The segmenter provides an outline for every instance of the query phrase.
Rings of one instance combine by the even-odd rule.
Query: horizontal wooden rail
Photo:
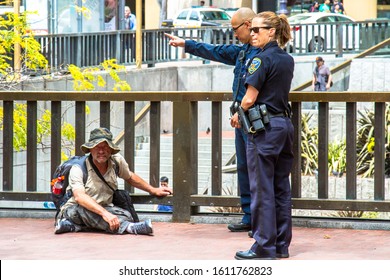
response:
[[[160,172],[160,123],[161,119],[160,102],[172,102],[173,139],[172,152],[172,163],[174,195],[161,199],[134,192],[130,186],[125,187],[132,191],[135,204],[169,204],[174,206],[173,220],[179,222],[189,221],[192,215],[199,213],[201,207],[239,207],[239,196],[223,196],[221,175],[223,171],[221,159],[216,156],[211,157],[213,172],[210,171],[211,185],[205,194],[199,193],[198,180],[198,102],[210,102],[212,125],[211,130],[212,146],[212,155],[221,153],[222,138],[221,123],[226,120],[221,118],[221,107],[223,102],[231,101],[232,97],[230,92],[113,92],[52,92],[14,91],[12,92],[0,92],[4,112],[2,137],[3,143],[2,175],[3,187],[0,193],[0,201],[45,201],[50,199],[49,193],[37,191],[38,182],[37,171],[39,167],[36,144],[37,134],[36,127],[38,103],[42,101],[49,102],[52,115],[52,128],[49,148],[51,169],[61,161],[61,131],[57,129],[61,124],[61,104],[65,101],[75,102],[76,136],[76,148],[85,142],[87,125],[85,119],[85,107],[88,102],[99,102],[100,125],[112,125],[110,110],[112,101],[122,102],[123,114],[123,153],[132,170],[134,170],[135,143],[134,132],[136,123],[135,102],[150,102],[149,114],[150,120],[150,144],[149,180],[153,185],[157,185]],[[390,92],[322,92],[324,93],[292,91],[289,95],[293,110],[293,122],[296,129],[294,148],[294,154],[300,155],[300,143],[301,103],[306,101],[319,102],[318,119],[319,142],[317,196],[308,198],[302,196],[301,166],[300,157],[296,157],[291,177],[292,181],[293,208],[298,209],[390,212],[390,202],[385,191],[385,148],[385,106],[390,100]],[[356,111],[358,102],[370,102],[374,103],[375,125],[375,162],[376,166],[372,200],[357,199],[356,168]],[[347,169],[345,199],[337,199],[329,198],[327,153],[328,137],[329,102],[341,102],[346,104],[345,114],[348,132],[347,137]],[[13,167],[13,110],[16,103],[26,103],[28,116],[27,137],[29,144],[26,151],[28,184],[24,190],[20,191],[20,187],[13,184],[16,174]]]

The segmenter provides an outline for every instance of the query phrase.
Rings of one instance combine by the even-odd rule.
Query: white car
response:
[[[223,10],[228,14],[229,14],[230,17],[234,16],[232,15],[240,8],[224,8]]]
[[[174,28],[178,28],[177,36],[192,39],[199,39],[200,37],[206,42],[211,43],[212,37],[223,38],[228,34],[231,41],[234,36],[233,32],[231,29],[231,17],[222,9],[206,7],[196,7],[181,10],[173,19],[164,20],[162,23],[162,27]],[[216,30],[211,31],[203,29],[200,33],[198,29],[202,27],[215,27]]]
[[[359,30],[355,20],[348,16],[341,14],[318,12],[314,12],[312,13],[305,13],[294,15],[288,18],[290,24],[293,39],[291,43],[295,48],[311,52],[336,51],[338,44],[338,37],[342,38],[342,48],[351,50],[359,48]]]
[[[230,22],[231,18],[224,10],[216,8],[209,8],[192,8],[181,10],[173,20],[173,26],[179,28],[196,28],[205,26],[209,26],[230,27],[231,23]]]

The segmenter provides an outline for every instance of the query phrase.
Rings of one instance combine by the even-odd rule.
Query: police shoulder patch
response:
[[[256,57],[256,58],[253,59],[250,66],[249,65],[248,72],[249,74],[253,74],[261,65],[262,62],[261,59]]]

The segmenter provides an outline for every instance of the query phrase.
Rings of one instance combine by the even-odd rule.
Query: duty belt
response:
[[[275,114],[271,113],[268,111],[269,118],[280,117],[288,117],[288,114],[285,112]]]

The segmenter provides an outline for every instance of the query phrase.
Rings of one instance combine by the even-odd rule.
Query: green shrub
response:
[[[335,141],[329,144],[328,149],[328,160],[329,172],[333,172],[333,174],[338,174],[341,176],[346,170],[346,142],[347,141],[344,140],[340,141]]]
[[[301,123],[302,127],[301,140],[301,149],[302,167],[302,171],[303,175],[313,175],[313,173],[318,167],[318,129],[310,126],[310,121],[314,114],[302,114],[302,118]]]
[[[375,138],[374,124],[375,120],[375,112],[367,109],[364,111],[358,111],[360,118],[358,118],[357,141],[357,173],[363,177],[373,177],[375,170],[374,156]],[[390,147],[389,143],[390,139],[390,113],[389,104],[386,104],[385,115],[386,120],[385,151],[385,174],[390,176]]]
[[[358,111],[357,130],[357,146],[356,150],[357,156],[357,174],[363,177],[373,177],[375,169],[374,158],[375,139],[374,122],[375,113],[369,109],[364,111]],[[314,114],[302,114],[302,119],[301,123],[302,127],[301,142],[302,172],[303,175],[312,175],[318,167],[318,129],[310,126],[310,122]],[[329,143],[328,152],[329,172],[334,171],[338,173],[342,173],[345,172],[346,164],[346,140]],[[390,174],[390,108],[389,104],[386,104],[385,114],[386,120],[385,151],[385,174],[389,176]]]

